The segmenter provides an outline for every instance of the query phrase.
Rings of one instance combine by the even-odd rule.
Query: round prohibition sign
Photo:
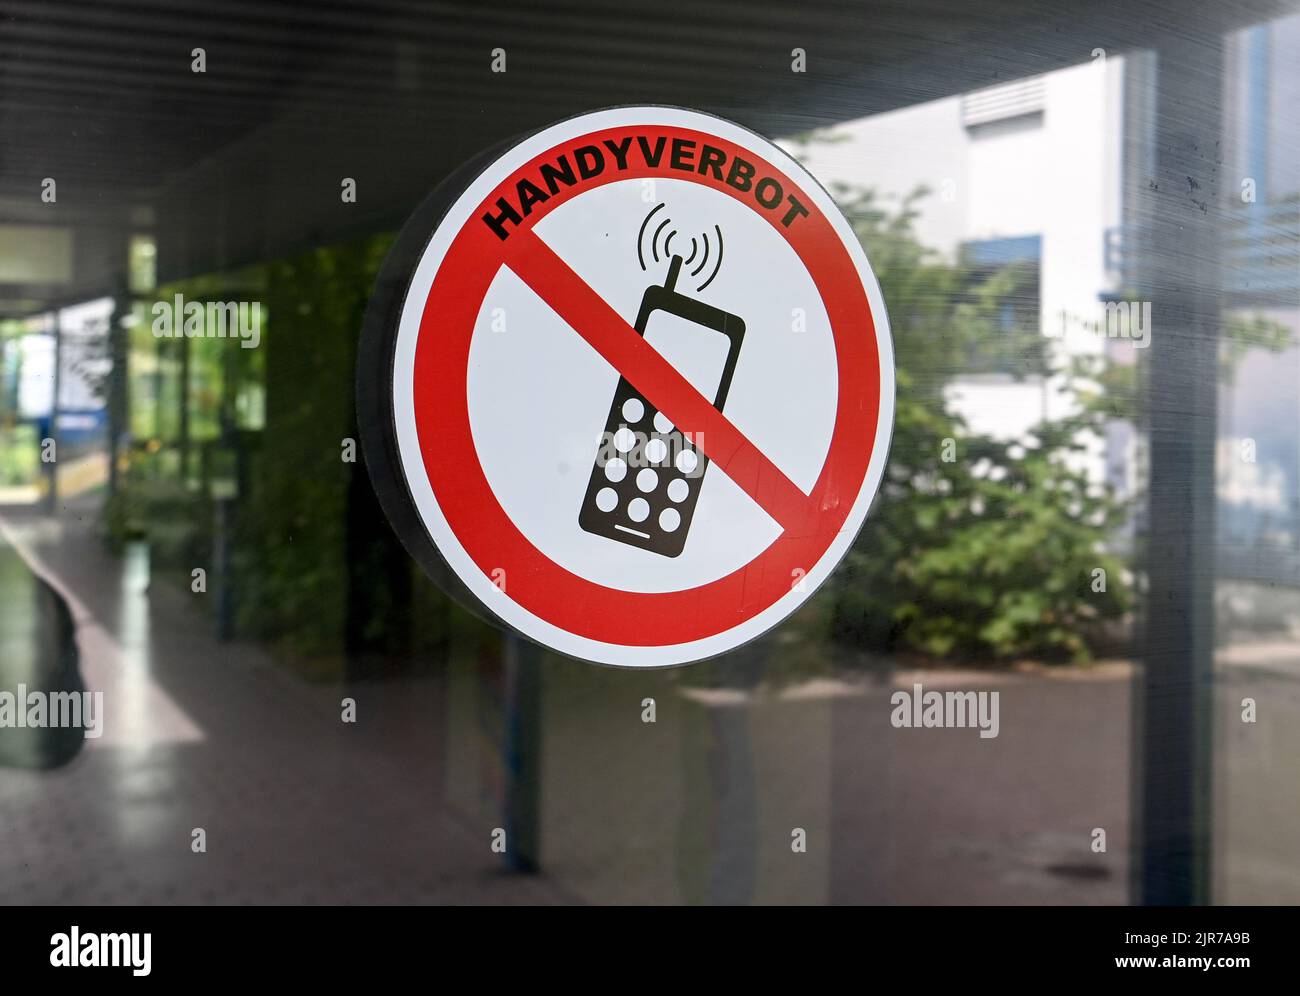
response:
[[[772,143],[732,123],[698,112],[655,106],[609,109],[563,121],[469,165],[443,185],[407,224],[385,266],[367,316],[358,368],[358,412],[367,463],[385,511],[408,549],[435,578],[470,607],[537,642],[576,658],[622,667],[685,664],[731,650],[787,618],[824,581],[855,539],[882,477],[894,415],[893,355],[883,298],[854,233],[827,193],[799,165]],[[530,373],[559,397],[594,368],[619,383],[609,427],[625,394],[688,445],[708,467],[691,536],[659,537],[654,522],[603,534],[574,508],[562,520],[565,537],[540,539],[532,508],[510,495],[511,466],[491,429],[494,406],[508,404],[511,382],[502,374],[490,391],[477,387],[502,354],[494,339],[526,351],[547,334],[564,336]],[[657,240],[665,224],[627,225],[612,217],[609,198],[620,186],[671,193],[694,213],[730,217],[733,235],[723,255],[723,224],[709,248],[682,229],[664,286],[649,289],[635,323],[635,301],[613,300],[578,257],[599,243],[599,252],[668,264],[672,247]],[[760,287],[804,286],[826,331],[822,374],[771,381],[780,364],[760,361],[767,344],[791,333],[790,314],[737,316],[674,291],[674,281],[701,282],[738,257],[749,269],[730,276],[731,299],[757,308]],[[677,311],[733,338],[722,386],[717,393],[651,343],[645,324],[651,300],[687,301]],[[744,422],[744,393],[768,395],[826,408],[824,440],[814,445],[760,417]],[[771,534],[727,532],[723,491],[765,516]],[[491,335],[494,295],[507,293],[530,303],[514,310],[512,339]],[[820,456],[798,475],[787,471],[793,446]],[[589,494],[605,512],[610,493],[596,465]],[[713,261],[683,266],[689,239],[690,259],[711,248]],[[600,425],[598,412],[580,428],[587,439]],[[675,508],[659,520],[669,530],[682,518]],[[717,577],[699,573],[711,562],[726,566]],[[725,281],[697,296],[726,294]]]

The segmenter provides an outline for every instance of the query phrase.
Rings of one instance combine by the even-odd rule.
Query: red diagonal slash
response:
[[[816,503],[798,487],[551,249],[530,230],[512,232],[508,266],[570,326],[694,442],[787,532],[804,532],[816,510]]]

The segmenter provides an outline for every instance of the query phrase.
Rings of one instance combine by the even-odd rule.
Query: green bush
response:
[[[39,456],[40,448],[39,433],[34,425],[23,423],[0,428],[0,486],[17,486],[30,484],[38,479],[40,468]]]
[[[1027,439],[1009,444],[970,432],[945,404],[943,386],[984,352],[1011,350],[1017,375],[1052,373],[1036,321],[1008,329],[1005,302],[1016,294],[1024,276],[1014,264],[988,275],[941,260],[918,244],[912,229],[918,192],[892,214],[880,207],[870,192],[836,191],[871,259],[889,307],[897,361],[898,397],[892,447],[884,481],[862,532],[837,575],[831,625],[834,636],[860,647],[889,651],[910,650],[934,657],[992,659],[1023,655],[1086,659],[1100,623],[1124,616],[1132,598],[1124,563],[1106,551],[1106,541],[1123,521],[1123,509],[1106,489],[1091,483],[1079,468],[1084,442],[1102,427],[1103,411],[1082,396],[1078,415],[1038,426]]]

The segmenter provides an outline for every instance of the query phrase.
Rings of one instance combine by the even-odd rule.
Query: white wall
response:
[[[782,144],[801,157],[824,184],[846,183],[875,189],[895,200],[923,183],[935,192],[921,202],[916,229],[921,241],[951,259],[962,242],[1033,235],[1041,236],[1041,328],[1068,354],[1098,354],[1106,341],[1075,319],[1105,323],[1099,295],[1110,288],[1104,266],[1104,232],[1120,221],[1122,59],[1110,56],[1043,76],[1043,113],[967,128],[962,125],[962,97],[953,97],[840,125],[832,131],[847,140],[832,144]],[[1043,416],[1060,417],[1071,407],[1058,382],[1017,381],[995,377],[958,377],[948,390],[949,402],[974,430],[1014,439]],[[1104,475],[1104,444],[1098,440],[1085,464],[1100,478]],[[1062,314],[1073,316],[1062,335]]]
[[[964,240],[982,240],[1039,234],[1053,206],[1051,151],[1045,139],[1044,117],[1036,115],[982,125],[964,136],[970,182],[961,201],[966,218],[963,233]]]
[[[1103,253],[1104,232],[1119,224],[1121,59],[1110,58],[1050,74],[1047,78],[1047,108],[1042,139],[1049,170],[1041,194],[1046,205],[1042,213],[1042,328],[1057,337],[1071,355],[1102,353],[1105,339],[1068,321],[1064,337],[1060,337],[1062,313],[1095,322],[1105,318],[1097,295],[1109,288]]]
[[[829,134],[845,140],[802,145],[786,140],[777,143],[802,160],[822,184],[832,190],[837,183],[876,190],[893,204],[923,184],[932,192],[921,201],[922,212],[915,225],[921,242],[950,258],[965,235],[966,219],[962,193],[967,183],[964,129],[961,124],[959,97],[952,97],[845,123],[830,130]]]

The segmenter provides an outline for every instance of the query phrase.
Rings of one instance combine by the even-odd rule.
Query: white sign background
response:
[[[683,553],[672,559],[580,530],[577,518],[619,374],[508,269],[502,269],[484,302],[471,346],[468,393],[474,439],[490,484],[510,517],[539,549],[563,566],[586,578],[621,590],[666,591],[690,588],[718,579],[749,563],[779,535],[779,526],[717,466],[708,467]],[[639,269],[636,232],[658,200],[667,206],[654,220],[670,217],[680,229],[673,248],[685,250],[689,234],[719,226],[724,236],[723,263],[716,279],[700,294],[691,286],[711,273],[712,264],[694,281],[685,267],[676,289],[743,318],[746,329],[724,414],[806,493],[812,490],[828,450],[836,412],[836,367],[830,324],[815,287],[786,240],[760,214],[733,199],[690,181],[655,180],[655,201],[643,201],[641,180],[630,179],[600,186],[560,206],[533,230],[632,325],[647,285],[662,282],[668,266],[647,253],[648,273]],[[793,332],[795,308],[808,312],[806,331]],[[505,330],[491,331],[496,308]]]

